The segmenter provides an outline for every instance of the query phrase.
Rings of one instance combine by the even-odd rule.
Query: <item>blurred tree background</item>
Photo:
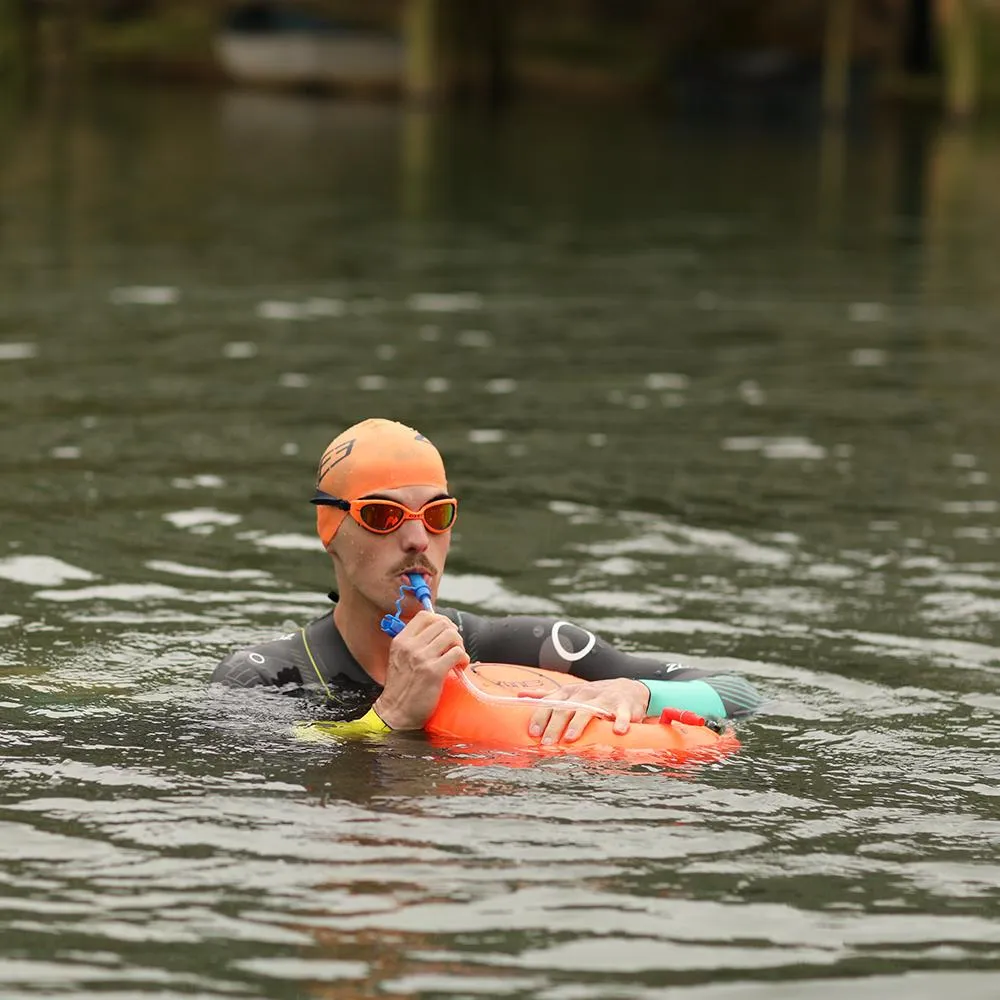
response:
[[[518,95],[552,93],[598,99],[645,100],[709,110],[716,99],[791,90],[816,94],[828,114],[841,114],[852,100],[906,99],[940,103],[955,116],[1000,103],[1000,0],[712,0],[546,0],[278,0],[236,3],[231,0],[0,0],[0,51],[7,80],[86,73],[222,84],[234,76],[219,55],[219,33],[257,21],[259,28],[335,29],[396,34],[405,54],[398,77],[382,88],[421,100],[484,96],[493,103]],[[347,71],[336,83],[339,90],[367,89]],[[303,75],[300,85],[325,84]]]

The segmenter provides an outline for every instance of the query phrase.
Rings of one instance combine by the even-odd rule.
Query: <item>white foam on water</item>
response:
[[[178,288],[169,286],[123,286],[113,289],[109,295],[109,299],[115,305],[132,304],[159,306],[175,304],[180,300],[180,292]]]
[[[381,391],[386,389],[388,385],[388,380],[383,375],[366,375],[358,377],[356,384],[359,390],[366,391]]]
[[[986,597],[965,591],[950,591],[943,593],[932,593],[925,595],[922,599],[921,617],[928,622],[942,622],[953,626],[957,622],[979,621],[992,624],[1000,619],[1000,599]],[[998,661],[1000,661],[1000,650],[998,650]]]
[[[656,391],[665,390],[682,391],[688,388],[690,380],[687,375],[676,373],[651,373],[646,376],[644,381],[646,388]]]
[[[712,554],[723,554],[742,562],[779,567],[789,566],[793,559],[792,554],[783,549],[752,542],[728,531],[696,527],[669,521],[657,515],[633,512],[625,512],[620,515],[623,522],[637,529],[636,537],[586,545],[583,550],[595,555],[608,555],[629,553],[672,554],[706,552]]]
[[[309,378],[306,374],[288,372],[290,373],[283,373],[279,378],[279,385],[286,388],[304,388],[308,386],[309,382]]]
[[[295,442],[286,442],[282,444],[280,451],[283,456],[289,457],[293,457],[299,454],[300,449],[298,444]]]
[[[112,584],[112,585],[88,587],[75,590],[38,590],[35,596],[43,599],[64,602],[68,601],[115,600],[134,602],[153,599],[178,600],[185,598],[185,593],[176,587],[160,584]]]
[[[96,575],[87,570],[72,565],[54,557],[33,555],[18,555],[0,559],[0,578],[14,582],[37,586],[58,586],[69,581],[88,581],[97,579]]]
[[[994,538],[1000,538],[1000,527],[996,528],[992,528],[981,526],[972,526],[968,527],[956,528],[953,533],[954,538],[963,538],[972,539],[980,541],[988,541]]]
[[[475,348],[488,348],[492,346],[494,342],[492,334],[484,330],[463,330],[458,335],[456,339],[460,346]]]
[[[447,378],[439,377],[432,377],[425,380],[424,385],[424,390],[429,393],[444,393],[450,391],[451,383]]]
[[[884,304],[876,302],[855,302],[848,307],[848,317],[852,322],[861,323],[874,323],[883,321],[888,318],[888,309]]]
[[[211,488],[213,489],[225,487],[225,481],[222,477],[212,474],[200,474],[189,478],[178,477],[171,480],[171,486],[177,489]]]
[[[226,344],[223,349],[223,356],[229,359],[238,360],[249,359],[255,357],[258,353],[258,348],[255,343],[247,341],[234,341]]]
[[[816,629],[816,635],[837,639],[847,638],[859,643],[858,649],[870,648],[885,654],[897,656],[909,661],[915,655],[937,658],[940,663],[966,669],[994,668],[1000,665],[1000,648],[980,643],[955,639],[928,638],[850,630]]]
[[[232,966],[253,974],[281,980],[301,980],[313,983],[325,983],[348,979],[354,980],[368,977],[370,967],[368,963],[357,961],[325,960],[263,957],[255,959],[247,959],[231,962]],[[297,938],[286,943],[305,944],[313,942],[311,938],[304,934]]]
[[[763,405],[766,401],[766,396],[764,392],[756,382],[752,380],[744,380],[738,387],[738,393],[740,397],[747,405],[756,406]]]
[[[264,580],[270,578],[270,574],[263,571],[249,568],[233,570],[223,570],[211,568],[192,566],[167,560],[150,560],[144,564],[146,568],[154,572],[159,572],[193,578],[243,580]]]
[[[220,511],[213,508],[200,507],[192,509],[172,512],[163,515],[163,519],[181,529],[189,529],[206,526],[233,526],[242,520],[241,516],[233,513]]]
[[[1000,503],[992,500],[976,500],[974,501],[956,501],[944,503],[941,508],[942,512],[950,514],[989,513],[994,513],[1000,510]]]
[[[562,613],[562,608],[552,601],[541,598],[520,595],[506,589],[497,578],[474,574],[448,573],[441,579],[439,597],[442,604],[455,602],[489,611],[517,614],[553,615]]]
[[[410,296],[406,303],[408,308],[417,312],[455,312],[480,310],[483,306],[483,299],[478,293],[418,293]]]
[[[601,617],[599,621],[594,623],[599,632],[606,635],[628,635],[633,636],[646,634],[655,635],[666,633],[690,636],[705,633],[719,635],[763,635],[768,633],[760,629],[721,622],[705,620],[659,617],[625,618],[609,618]],[[684,656],[685,663],[691,658]]]
[[[872,348],[859,348],[852,351],[849,356],[849,360],[852,365],[860,367],[877,367],[885,365],[888,359],[888,353],[882,349]]]
[[[30,342],[4,342],[0,344],[0,361],[19,360],[29,359],[37,356],[38,352],[37,344]]]
[[[375,349],[375,355],[378,360],[387,361],[391,360],[396,357],[398,352],[396,347],[391,344],[380,344]]]
[[[237,540],[252,542],[256,547],[264,549],[274,549],[292,551],[323,551],[322,544],[317,536],[294,533],[268,534],[255,531],[237,533]]]
[[[515,392],[518,386],[516,380],[509,378],[496,378],[488,381],[485,386],[485,391],[490,394],[507,394]]]
[[[803,437],[790,436],[784,437],[767,437],[746,436],[725,438],[721,445],[723,450],[737,452],[760,452],[764,457],[777,460],[821,460],[828,454],[825,448]]]
[[[298,303],[283,301],[268,300],[258,303],[255,310],[256,314],[259,318],[276,321],[291,321],[307,319],[310,315],[307,309]]]
[[[0,615],[0,628],[5,628],[10,627],[20,622],[21,620],[20,616],[12,615]]]
[[[471,443],[478,444],[492,444],[502,442],[505,437],[505,431],[498,429],[473,429],[468,432],[468,439]]]
[[[762,451],[765,458],[780,460],[800,460],[817,461],[825,458],[827,453],[825,448],[805,438],[796,437],[768,439]]]
[[[347,304],[342,300],[323,297],[310,297],[304,304],[303,309],[308,315],[318,317],[337,317],[345,315],[347,311]]]
[[[849,567],[830,563],[816,563],[806,568],[806,576],[811,579],[826,581],[837,581],[849,579],[858,575],[858,571]]]
[[[58,446],[51,449],[49,453],[51,457],[61,460],[74,460],[80,458],[82,451],[78,446],[65,445],[67,446]]]
[[[138,606],[146,602],[165,602],[170,613],[176,613],[175,605],[181,603],[205,606],[211,605],[240,606],[249,616],[259,611],[287,610],[291,614],[298,614],[304,609],[315,608],[317,601],[316,593],[305,594],[276,592],[265,590],[205,590],[199,589],[185,590],[179,587],[156,583],[128,583],[86,587],[74,590],[62,589],[48,589],[36,591],[34,597],[64,603],[77,603],[113,601]]]

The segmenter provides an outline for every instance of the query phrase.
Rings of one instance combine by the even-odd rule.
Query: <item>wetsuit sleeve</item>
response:
[[[763,699],[745,678],[726,672],[711,672],[650,656],[625,653],[583,627],[564,621],[531,617],[487,618],[449,609],[445,613],[456,621],[471,659],[475,661],[511,663],[565,672],[589,681],[626,677],[643,681],[651,691],[649,714],[659,714],[663,707],[675,707],[694,711],[701,715],[736,718],[750,714],[760,707]]]
[[[304,651],[300,635],[295,632],[280,638],[254,647],[234,652],[225,657],[213,671],[210,682],[232,687],[271,687],[289,690],[302,689],[305,684],[302,668],[304,660]]]
[[[330,735],[348,738],[363,736],[381,735],[392,731],[372,707],[365,715],[358,719],[340,722],[332,721],[318,721],[300,724],[294,728],[296,736],[308,740],[321,740]]]

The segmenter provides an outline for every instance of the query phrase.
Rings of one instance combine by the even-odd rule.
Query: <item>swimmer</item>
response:
[[[507,663],[567,672],[580,680],[546,697],[586,704],[614,716],[616,733],[669,706],[714,718],[738,718],[757,710],[761,699],[752,685],[738,675],[702,671],[653,656],[627,654],[583,627],[569,622],[533,616],[487,617],[436,605],[459,503],[449,490],[443,461],[436,447],[423,434],[398,422],[373,417],[348,428],[330,443],[319,462],[314,498],[318,536],[332,560],[337,588],[330,596],[334,607],[299,630],[256,646],[231,653],[215,669],[211,681],[234,687],[268,687],[282,692],[319,697],[337,725],[326,730],[349,735],[421,729],[434,710],[449,671],[473,661]],[[529,732],[546,744],[577,739],[594,714],[578,707],[561,710],[549,704],[537,708],[529,721]],[[393,638],[378,627],[386,611],[393,608],[411,572],[424,575],[436,611],[427,611],[409,594],[400,606],[405,628]]]

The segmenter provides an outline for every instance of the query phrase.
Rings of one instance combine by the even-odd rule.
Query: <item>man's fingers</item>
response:
[[[528,733],[532,736],[541,736],[549,723],[553,709],[547,706],[541,706],[533,713],[529,720]],[[544,698],[548,701],[567,700],[569,696],[564,687],[554,691],[547,691],[543,690],[518,692],[518,697],[533,698]]]
[[[632,721],[632,714],[631,709],[628,703],[624,701],[620,701],[617,706],[613,729],[615,733],[620,735],[628,732]]]
[[[529,721],[528,731],[530,736],[536,737],[541,736],[549,720],[552,710],[547,707],[543,707],[536,710],[532,715]]]
[[[439,621],[441,616],[434,614],[425,610],[421,610],[410,619],[406,624],[405,629],[407,633],[411,638],[421,633]]]
[[[541,742],[545,745],[549,745],[558,742],[565,730],[573,714],[572,710],[553,710],[549,720],[542,734]]]
[[[448,617],[424,610],[421,610],[414,615],[405,626],[406,636],[412,640],[419,636],[423,638],[429,638],[448,628],[456,628],[453,622]]]
[[[463,645],[459,644],[452,647],[443,654],[440,660],[442,668],[442,676],[455,667],[464,667],[471,661]]]
[[[428,639],[425,647],[428,653],[435,657],[441,656],[452,648],[459,647],[465,649],[460,635],[455,628],[442,630]]]
[[[595,713],[579,710],[574,713],[567,727],[563,738],[565,742],[572,742],[579,738],[582,733],[591,719],[595,718]]]

